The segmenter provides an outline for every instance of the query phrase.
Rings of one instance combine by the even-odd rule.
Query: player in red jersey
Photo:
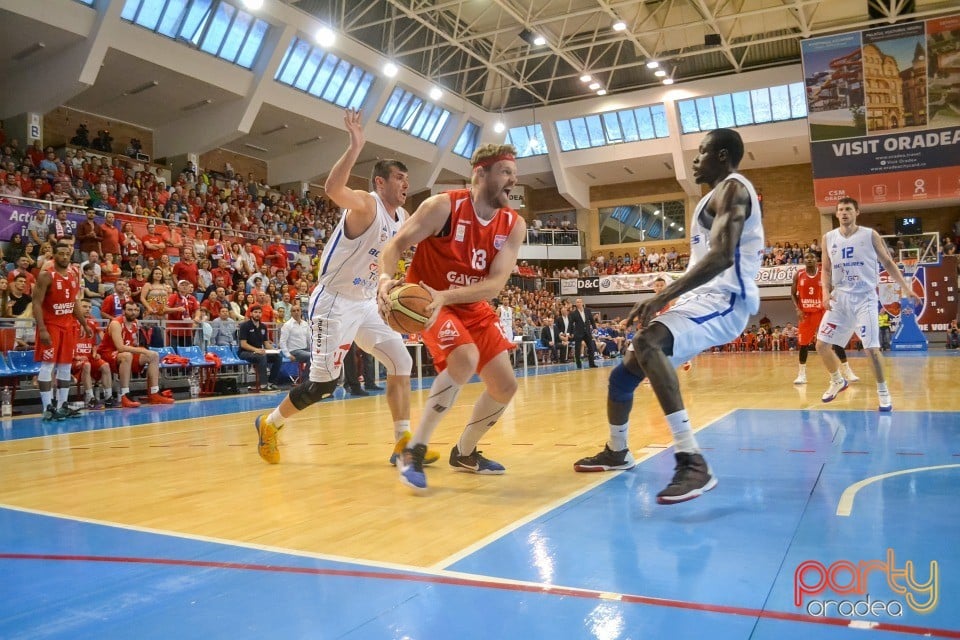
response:
[[[110,366],[111,370],[119,375],[120,383],[120,405],[124,408],[137,408],[141,404],[129,396],[130,377],[132,372],[147,368],[148,400],[149,404],[172,404],[174,400],[161,394],[159,388],[159,357],[157,353],[145,347],[139,346],[139,326],[136,319],[141,309],[136,302],[129,300],[124,304],[123,315],[113,319],[107,327],[107,331],[101,343],[99,350],[101,356]]]
[[[85,333],[89,331],[76,304],[80,291],[80,276],[76,268],[71,265],[73,244],[58,242],[54,251],[53,268],[41,270],[31,295],[36,325],[35,360],[41,363],[38,378],[44,421],[59,420],[78,415],[68,409],[67,403],[71,379],[71,367],[78,337],[82,326]],[[55,368],[58,383],[57,402],[53,402],[53,372]]]
[[[439,372],[431,388],[425,410],[398,467],[402,483],[416,490],[426,490],[423,462],[429,440],[444,413],[453,405],[460,388],[477,371],[486,388],[473,407],[472,416],[451,452],[450,463],[454,468],[481,474],[503,474],[505,467],[482,456],[476,448],[481,437],[490,430],[505,410],[518,387],[508,353],[515,345],[505,338],[489,300],[499,295],[516,265],[517,256],[527,228],[522,218],[508,206],[508,195],[517,182],[514,146],[489,144],[479,147],[472,157],[473,174],[470,188],[442,193],[425,200],[411,218],[384,247],[380,256],[380,280],[378,298],[383,316],[389,308],[389,291],[400,283],[392,275],[403,250],[417,243],[416,252],[406,274],[406,282],[420,283],[434,296],[426,311],[432,315],[422,336]]]
[[[815,253],[808,251],[804,257],[805,268],[796,272],[791,289],[791,297],[797,309],[798,317],[799,372],[794,384],[802,385],[807,383],[806,372],[806,362],[810,348],[815,346],[820,323],[824,313],[822,293],[822,285],[820,268]],[[860,379],[852,372],[844,349],[837,345],[831,345],[841,362],[840,374],[849,382],[855,382]]]
[[[91,302],[82,298],[78,303],[90,333],[80,336],[78,340],[71,371],[73,377],[82,384],[85,392],[85,401],[88,409],[92,410],[99,409],[103,406],[113,407],[114,403],[112,396],[112,375],[109,364],[101,358],[97,350],[96,341],[101,332],[98,324],[91,314]],[[104,397],[104,403],[102,406],[94,394],[93,385],[93,380],[102,381]]]

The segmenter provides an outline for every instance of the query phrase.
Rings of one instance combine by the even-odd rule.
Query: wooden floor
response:
[[[434,444],[442,459],[428,472],[429,496],[418,498],[401,486],[387,461],[392,447],[392,428],[384,396],[323,402],[288,423],[281,436],[282,464],[264,465],[256,454],[252,412],[0,442],[0,504],[120,524],[322,554],[424,567],[439,566],[484,539],[572,496],[601,480],[600,474],[574,474],[573,460],[600,450],[606,438],[605,399],[609,367],[520,378],[519,394],[501,421],[480,446],[485,454],[507,466],[507,475],[484,478],[452,471],[445,460],[479,393],[480,384],[467,385],[437,432]],[[821,410],[826,377],[816,356],[809,358],[807,387],[795,387],[796,353],[704,355],[696,358],[692,372],[680,374],[688,409],[697,428],[737,408]],[[960,358],[897,356],[886,361],[895,410],[960,410],[960,395],[956,391]],[[636,454],[656,451],[670,443],[669,431],[648,386],[638,389],[631,427],[631,445]],[[852,367],[863,378],[830,405],[830,409],[876,409],[876,394],[866,359],[851,358]],[[419,416],[425,392],[414,392],[413,419]]]

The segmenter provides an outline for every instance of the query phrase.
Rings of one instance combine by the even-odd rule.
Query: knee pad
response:
[[[388,340],[374,345],[372,355],[384,365],[388,376],[410,376],[413,365],[413,359],[406,347],[401,340]]]
[[[44,362],[40,364],[38,375],[38,381],[45,382],[51,382],[53,378],[53,373],[55,366],[55,364],[51,362]]]
[[[326,397],[331,396],[338,385],[337,379],[324,382],[317,382],[309,381],[298,385],[291,390],[289,396],[291,402],[300,412],[311,405],[320,401]]]
[[[608,382],[608,398],[615,402],[622,403],[632,401],[635,389],[638,387],[643,378],[631,372],[626,366],[621,363],[616,366],[611,372]]]

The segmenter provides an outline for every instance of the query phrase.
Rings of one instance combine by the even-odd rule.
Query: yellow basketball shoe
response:
[[[258,453],[263,460],[271,464],[277,464],[280,460],[280,454],[277,441],[277,435],[280,429],[269,422],[265,413],[256,418],[255,425],[259,437],[258,446]]]
[[[407,447],[412,435],[410,431],[405,431],[397,441],[389,460],[391,465],[396,466],[397,462],[402,459],[404,449]],[[423,464],[431,464],[439,460],[440,456],[436,451],[428,448],[424,457]]]

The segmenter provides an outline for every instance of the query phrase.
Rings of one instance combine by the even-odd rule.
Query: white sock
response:
[[[878,393],[889,393],[889,390],[886,382],[881,382],[883,383],[877,383],[877,387]]]
[[[53,389],[48,391],[40,391],[41,402],[43,410],[50,406],[53,402]]]
[[[399,440],[401,436],[405,433],[410,431],[410,419],[404,420],[396,420],[394,423],[394,441]]]
[[[270,414],[267,419],[268,422],[272,424],[279,429],[284,425],[285,421],[284,417],[281,413],[278,406]]]
[[[629,422],[622,425],[609,424],[610,437],[606,445],[613,451],[621,451],[628,448],[627,438],[628,436]]]
[[[149,389],[149,393],[152,394],[158,394],[160,390],[158,386],[151,386]]]
[[[61,406],[65,406],[68,402],[70,388],[69,387],[69,380],[65,381],[61,380],[62,381],[58,381],[60,385],[57,390],[57,403]]]
[[[806,366],[805,364],[801,364],[800,366],[799,364],[799,374],[805,375],[806,370]]]
[[[699,453],[699,449],[692,430],[686,410],[680,410],[680,411],[667,415],[666,419],[673,434],[675,448],[676,452]]]
[[[426,401],[426,405],[416,430],[411,439],[410,446],[418,444],[427,444],[445,412],[453,406],[460,389],[460,385],[456,384],[445,369],[435,379],[430,389],[430,393]]]
[[[94,394],[93,389],[89,389],[85,390],[85,398],[86,400],[90,400],[94,398]]]
[[[478,399],[474,406],[470,421],[466,426],[460,437],[457,447],[461,455],[470,455],[476,448],[480,440],[495,424],[506,409],[507,404],[501,403],[492,398],[485,390]]]
[[[844,380],[841,373],[839,369],[831,374],[831,381],[838,384],[842,384]]]
[[[102,390],[102,394],[104,399],[108,399],[112,397],[112,387],[104,387]]]
[[[130,391],[129,388],[123,388],[123,386],[120,390],[120,395],[123,396],[124,396],[128,395]]]

